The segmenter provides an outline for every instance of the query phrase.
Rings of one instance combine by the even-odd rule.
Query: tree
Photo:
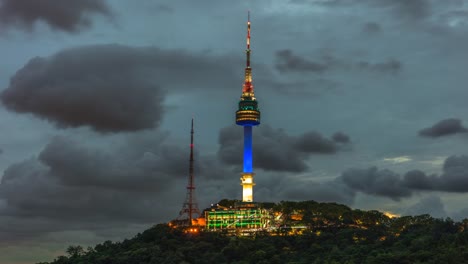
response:
[[[79,246],[69,246],[66,251],[66,252],[70,258],[76,258],[84,255],[85,253],[85,252],[82,246],[78,245]]]

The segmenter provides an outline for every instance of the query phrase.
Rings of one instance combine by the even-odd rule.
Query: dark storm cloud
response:
[[[129,191],[160,190],[165,187],[164,183],[171,183],[169,175],[177,175],[181,176],[185,174],[185,170],[181,170],[180,164],[185,164],[186,158],[185,152],[173,146],[171,147],[163,145],[159,147],[158,152],[155,153],[156,149],[149,149],[138,156],[134,157],[127,155],[124,151],[111,153],[86,148],[69,139],[61,137],[57,137],[53,139],[39,155],[39,161],[49,168],[49,175],[56,178],[65,185],[70,186],[82,186],[120,189]],[[163,178],[167,176],[167,181]]]
[[[380,24],[373,22],[368,22],[364,24],[362,28],[363,32],[367,34],[372,35],[379,33],[382,31]]]
[[[468,23],[468,10],[451,10],[439,15],[438,19],[441,23],[454,26],[462,26],[462,27],[467,25]],[[455,25],[452,22],[456,21]]]
[[[152,47],[132,47],[117,45],[95,45],[64,50],[48,58],[35,58],[31,60],[11,78],[9,87],[2,92],[0,99],[9,110],[21,113],[31,113],[36,116],[51,121],[59,127],[75,127],[87,125],[100,132],[133,131],[157,127],[162,119],[164,110],[162,104],[165,92],[170,89],[186,89],[194,87],[208,88],[218,84],[222,79],[229,82],[234,73],[224,66],[227,58],[207,56],[203,54],[193,54],[178,50],[167,51]],[[213,79],[206,78],[209,74]]]
[[[89,14],[98,14],[110,16],[111,12],[104,0],[90,0],[68,1],[44,0],[0,0],[0,23],[9,26],[18,26],[26,29],[31,30],[36,22],[44,22],[54,29],[70,32],[76,32],[82,29],[90,27],[92,23]]]
[[[419,171],[415,171],[409,172],[404,176],[403,181],[405,185],[415,190],[431,190],[451,192],[459,192],[461,193],[468,192],[468,156],[461,155],[463,156],[451,156],[446,159],[443,166],[443,171],[440,176],[434,175],[427,175]]]
[[[176,217],[185,196],[185,187],[187,183],[189,148],[183,149],[174,144],[168,134],[151,131],[145,131],[127,135],[120,135],[120,144],[110,142],[93,145],[80,143],[68,137],[55,137],[44,148],[39,155],[10,166],[5,170],[0,182],[0,235],[9,241],[36,237],[46,233],[67,230],[100,230],[115,226],[120,228],[131,223],[148,225],[169,220]],[[233,196],[225,186],[226,182],[224,178],[231,174],[211,156],[203,157],[196,154],[196,181],[198,194],[211,199],[220,199]],[[238,181],[230,186],[238,190]],[[200,209],[207,204],[201,202]],[[237,173],[231,178],[238,179]],[[26,234],[17,230],[27,230]]]
[[[443,173],[438,180],[440,181],[440,186],[436,186],[442,190],[453,192],[468,192],[468,156],[461,155],[463,156],[451,156],[447,158],[443,166]]]
[[[293,0],[296,2],[306,2],[330,6],[347,6],[362,5],[366,5],[373,8],[379,8],[385,10],[389,10],[395,17],[414,20],[418,20],[423,19],[431,15],[432,11],[432,6],[430,0],[317,0],[319,1],[313,0],[310,1],[306,0]]]
[[[257,174],[255,179],[256,185],[255,194],[256,200],[263,201],[280,202],[281,200],[296,201],[313,200],[321,202],[334,202],[343,203],[349,205],[353,204],[356,192],[348,187],[340,181],[332,180],[321,182],[311,180],[315,175],[302,174],[282,172],[263,171],[258,173]]]
[[[255,167],[272,171],[282,171],[299,172],[307,170],[306,160],[310,154],[333,154],[340,150],[340,146],[334,141],[324,137],[317,132],[311,131],[305,133],[297,137],[289,135],[281,129],[274,129],[267,125],[263,125],[254,129],[254,139],[253,143]],[[219,136],[219,142],[220,146],[218,155],[223,162],[233,165],[242,164],[243,137],[242,128],[232,126],[221,129]],[[347,137],[345,134],[341,133],[343,137]]]
[[[393,9],[394,13],[404,18],[417,19],[421,19],[425,18],[431,14],[432,8],[430,0],[380,0],[376,1],[368,0],[371,5],[379,6],[385,8],[389,7]]]
[[[301,57],[294,54],[291,50],[286,49],[282,50],[276,52],[276,56],[278,61],[275,68],[281,72],[323,72],[329,69],[329,65],[325,63],[319,63],[307,60]]]
[[[386,73],[395,74],[401,71],[402,67],[402,63],[399,61],[394,59],[390,59],[386,61],[379,63],[375,63],[373,64],[365,61],[361,61],[356,64],[357,67],[363,70],[375,71],[376,72]]]
[[[445,119],[438,122],[431,127],[425,128],[419,131],[419,135],[423,137],[429,137],[433,138],[450,135],[461,133],[467,133],[468,129],[464,127],[463,126],[460,119],[450,118],[449,119]]]
[[[176,10],[174,8],[166,4],[157,4],[154,8],[156,11],[168,13],[172,13]]]
[[[166,206],[180,204],[172,202],[174,193],[178,193],[176,183],[184,186],[188,168],[180,165],[188,163],[187,159],[188,153],[169,143],[162,143],[168,139],[160,134],[144,134],[140,133],[137,140],[130,139],[120,146],[86,147],[68,138],[56,137],[47,145],[37,158],[32,158],[10,166],[5,171],[0,183],[0,215],[13,218],[26,217],[41,219],[53,219],[53,221],[70,221],[69,225],[63,223],[63,228],[72,228],[75,223],[80,223],[88,228],[105,223],[126,222],[138,223],[164,220],[159,213],[164,210],[166,216],[172,207],[163,208],[161,200],[166,200]],[[60,230],[61,226],[46,225],[37,232]],[[147,142],[143,145],[135,145],[135,141]],[[180,194],[183,198],[183,187],[180,187]]]
[[[332,137],[333,141],[340,143],[349,143],[351,141],[349,136],[345,134],[342,132],[338,132],[334,133]]]
[[[403,197],[407,197],[411,196],[411,190],[404,186],[399,175],[389,170],[379,170],[374,167],[367,169],[351,169],[344,172],[343,173],[340,178],[347,186],[354,190],[362,192],[371,195],[382,196],[391,198],[397,200]]]
[[[279,195],[281,199],[300,200],[307,200],[312,199],[317,201],[332,202],[339,202],[349,205],[353,204],[356,194],[359,192],[372,196],[386,197],[398,201],[403,198],[411,197],[414,193],[423,191],[430,192],[436,191],[447,192],[468,193],[468,156],[452,156],[447,158],[443,167],[443,173],[440,175],[426,175],[424,172],[416,170],[408,172],[402,176],[390,170],[380,170],[375,167],[364,169],[348,169],[335,179],[321,182],[314,182],[307,180],[314,176],[288,177],[283,174],[278,177],[273,177],[266,175],[267,179],[259,180],[260,184],[263,188],[261,194],[272,199]],[[428,202],[424,200],[417,206],[410,208],[409,213],[420,213],[429,212],[436,216],[440,215],[441,207],[435,199],[434,204],[434,208],[428,206]]]
[[[279,192],[279,196],[284,200],[294,200],[296,201],[313,200],[320,202],[334,202],[349,205],[353,204],[356,192],[343,184],[337,181],[332,181],[320,183],[314,182],[293,182],[289,181],[283,185],[285,187]]]
[[[50,168],[35,160],[29,160],[12,166],[5,171],[0,187],[0,196],[8,205],[0,211],[0,215],[12,217],[36,217],[60,220],[77,220],[85,222],[94,221],[131,219],[135,221],[142,221],[150,216],[143,211],[151,206],[143,203],[142,199],[151,197],[146,193],[120,191],[112,188],[86,187],[64,185],[58,175],[51,175]],[[155,202],[149,199],[150,204]]]
[[[330,55],[323,56],[322,55],[318,61],[313,61],[294,54],[291,50],[287,49],[283,50],[276,51],[276,63],[275,68],[281,73],[290,73],[294,72],[303,73],[307,72],[318,73],[322,73],[337,70],[353,70],[371,72],[376,72],[386,74],[394,74],[399,73],[402,69],[402,63],[395,59],[389,59],[383,62],[372,63],[367,61],[346,61]]]
[[[311,132],[306,132],[295,139],[294,140],[294,147],[295,149],[305,153],[318,153],[331,154],[337,152],[337,147],[334,141],[323,137],[322,135],[314,131],[309,131]]]
[[[86,147],[69,138],[63,137],[55,137],[41,152],[36,160],[27,162],[20,166],[12,166],[6,170],[1,183],[8,183],[21,175],[27,175],[29,171],[41,171],[52,179],[56,179],[59,184],[72,187],[93,187],[132,191],[156,191],[161,190],[174,179],[179,177],[184,178],[186,173],[185,168],[179,165],[187,163],[187,152],[173,145],[150,141],[149,135],[137,135],[146,138],[147,145],[145,147],[126,144],[118,147],[111,147],[107,149]],[[167,137],[156,134],[152,138],[159,137]],[[36,164],[35,169],[31,169],[32,164]]]
[[[403,177],[396,173],[389,170],[379,170],[375,167],[367,169],[351,169],[344,172],[335,180],[342,180],[350,189],[372,195],[388,197],[397,200],[402,198],[411,196],[415,191],[438,191],[464,193],[468,192],[468,156],[450,156],[445,161],[443,168],[443,173],[440,175],[427,175],[423,172],[418,170],[409,171]]]
[[[425,173],[419,170],[414,170],[407,172],[404,176],[404,185],[408,187],[408,188],[415,189],[432,190],[436,187],[434,185],[433,187],[435,176],[428,177]]]

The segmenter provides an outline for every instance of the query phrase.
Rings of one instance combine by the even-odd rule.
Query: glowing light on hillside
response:
[[[384,211],[386,212],[383,212],[385,216],[389,217],[390,218],[396,218],[402,216],[398,214],[394,214],[390,212]]]

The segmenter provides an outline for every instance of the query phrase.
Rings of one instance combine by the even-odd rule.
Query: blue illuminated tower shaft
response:
[[[252,154],[253,148],[252,143],[253,141],[252,136],[253,128],[251,125],[247,125],[243,127],[244,129],[244,150],[243,157],[244,155],[243,173],[241,173],[241,185],[243,186],[242,201],[245,202],[253,202],[253,186],[255,185],[254,181],[253,164],[253,152]]]
[[[253,168],[252,141],[252,133],[253,127],[251,126],[244,126],[244,157],[243,172],[246,173],[253,173]]]
[[[252,135],[253,129],[253,125],[244,125],[243,130],[244,128],[244,147],[243,154],[244,158],[243,171],[240,178],[243,189],[242,196],[242,202],[253,202],[253,188],[255,185],[254,181],[253,164],[253,148],[252,144],[253,140]]]
[[[243,171],[241,174],[241,184],[243,188],[242,202],[253,202],[253,187],[255,184],[253,178],[254,178],[253,167],[252,138],[253,126],[256,126],[260,124],[260,112],[258,107],[258,103],[255,97],[253,84],[252,83],[252,70],[250,64],[250,13],[247,25],[247,35],[246,64],[243,89],[236,113],[236,124],[244,127],[244,158]]]

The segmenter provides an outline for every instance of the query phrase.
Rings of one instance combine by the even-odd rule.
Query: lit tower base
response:
[[[255,173],[242,173],[240,178],[242,187],[243,187],[243,192],[242,201],[245,202],[253,202],[253,186],[256,184],[253,182],[254,174]]]
[[[244,83],[240,100],[238,104],[238,109],[236,112],[236,124],[244,127],[244,154],[243,171],[240,178],[243,189],[242,202],[253,202],[253,193],[254,179],[252,155],[252,138],[253,126],[256,126],[260,124],[260,113],[257,101],[254,94],[254,88],[252,82],[252,70],[250,64],[250,13],[249,13],[247,25],[247,45],[246,54],[247,60],[245,71]]]

